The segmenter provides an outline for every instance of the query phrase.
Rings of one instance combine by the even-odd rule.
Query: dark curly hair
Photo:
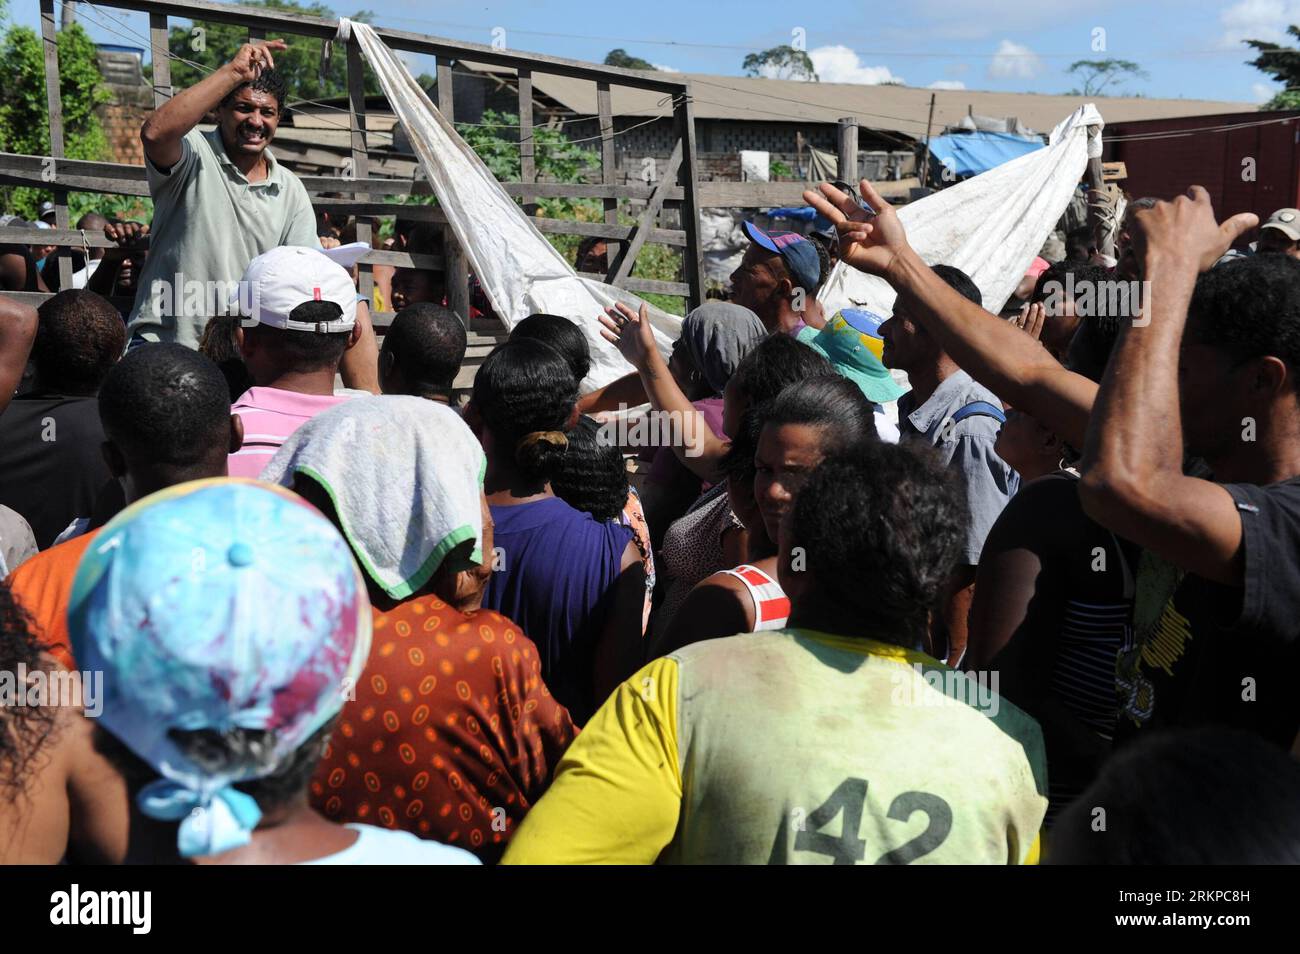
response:
[[[827,358],[788,335],[776,334],[763,338],[739,363],[729,383],[752,407],[774,398],[787,386],[802,379],[821,374],[833,373],[833,367]]]
[[[968,518],[965,501],[948,469],[931,449],[909,441],[897,446],[878,441],[863,441],[822,463],[810,476],[793,505],[793,541],[806,551],[806,570],[816,582],[817,596],[861,617],[873,635],[909,648],[922,648],[929,615],[960,554]]]
[[[467,332],[457,315],[443,306],[428,302],[421,302],[407,306],[397,313],[384,337],[382,348],[402,371],[411,394],[450,394],[467,349]]]
[[[275,98],[279,112],[283,114],[286,110],[285,103],[288,96],[288,89],[286,81],[278,69],[263,67],[256,77],[252,81],[242,84],[229,92],[222,101],[223,106],[228,105],[234,96],[245,88],[250,88],[255,91],[267,93]]]
[[[584,415],[568,433],[568,446],[561,465],[551,478],[552,488],[556,495],[578,510],[588,512],[599,522],[618,519],[627,501],[629,484],[623,456],[615,442],[600,440],[600,424],[590,417]]]
[[[271,351],[276,367],[283,373],[305,374],[326,369],[338,369],[352,336],[353,331],[323,332],[271,327],[260,323],[243,328],[245,337],[255,340],[259,346]],[[305,301],[292,309],[288,317],[295,322],[323,324],[338,320],[342,313],[337,303],[326,301]]]
[[[244,392],[256,385],[239,351],[235,336],[235,330],[240,320],[237,316],[210,316],[200,339],[198,350],[212,360],[220,370],[227,383],[231,403],[235,402]]]
[[[543,342],[558,351],[568,362],[575,381],[580,384],[589,374],[591,361],[589,345],[585,337],[574,322],[561,316],[542,313],[535,313],[527,317],[511,330],[509,340],[529,339]]]
[[[38,386],[45,391],[53,391],[72,396],[90,396],[96,393],[109,371],[121,356],[126,346],[126,326],[116,308],[99,294],[85,290],[70,289],[58,293],[40,305],[37,332],[30,355],[38,376]]]
[[[728,482],[737,485],[753,481],[756,474],[755,455],[763,421],[760,408],[750,407],[745,410],[740,419],[737,435],[733,437],[720,463],[720,467]]]
[[[323,758],[333,730],[339,720],[337,716],[329,720],[282,762],[277,765],[269,756],[275,740],[274,730],[234,728],[221,732],[210,729],[191,730],[171,729],[167,735],[202,771],[219,772],[232,763],[242,766],[262,764],[269,772],[264,776],[234,783],[232,787],[253,797],[264,814],[287,806],[307,791],[312,776]],[[114,766],[132,789],[140,788],[157,778],[157,772],[117,737],[98,725],[93,737],[94,749]]]
[[[0,705],[0,802],[12,802],[25,792],[37,767],[37,761],[43,748],[51,739],[55,721],[55,710],[46,706],[7,705]],[[23,609],[14,599],[8,585],[0,580],[0,671],[15,674],[20,663],[29,671],[47,668],[42,659],[42,644],[34,634],[30,621]],[[19,691],[25,691],[24,687],[15,687]]]
[[[124,452],[156,464],[189,467],[208,459],[215,451],[224,453],[230,441],[230,407],[227,383],[217,366],[206,356],[178,344],[151,344],[132,351],[112,370],[101,389],[98,401],[99,415],[106,435],[120,446]]]
[[[531,480],[548,480],[558,472],[564,460],[567,442],[554,436],[566,428],[577,398],[577,386],[567,361],[551,346],[536,340],[518,339],[504,342],[493,350],[476,373],[471,401],[497,445],[496,453],[513,453],[513,462],[522,476]]]
[[[982,307],[982,294],[977,286],[967,273],[954,266],[943,264],[932,266],[932,271],[955,291],[973,303]]]
[[[824,436],[823,454],[828,457],[860,441],[875,440],[877,436],[872,405],[867,400],[859,387],[847,378],[832,372],[800,380],[783,389],[777,397],[759,407],[757,414],[762,426],[805,425],[820,428]]]
[[[1211,726],[1189,729],[1142,732],[1133,743],[1115,751],[1091,786],[1056,819],[1045,860],[1050,864],[1115,865],[1294,865],[1300,863],[1300,763],[1274,744],[1252,732]],[[1106,806],[1106,825],[1098,830],[1094,815],[1095,806]]]
[[[1192,340],[1225,352],[1236,365],[1260,356],[1275,356],[1286,363],[1293,377],[1300,372],[1300,261],[1281,255],[1256,255],[1227,262],[1204,273],[1198,278],[1189,307],[1187,333]]]

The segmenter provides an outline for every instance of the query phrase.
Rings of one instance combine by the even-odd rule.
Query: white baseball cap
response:
[[[230,304],[244,317],[273,328],[326,333],[352,331],[356,320],[357,292],[350,273],[318,249],[298,246],[280,246],[256,257],[247,266],[238,289],[231,295]],[[289,316],[300,305],[313,300],[332,302],[342,311],[337,319],[326,322],[293,321]]]
[[[1280,231],[1293,241],[1300,241],[1300,210],[1292,208],[1284,208],[1274,212],[1260,229],[1272,228]]]

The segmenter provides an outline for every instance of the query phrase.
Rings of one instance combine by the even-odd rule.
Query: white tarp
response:
[[[911,244],[927,263],[953,265],[968,274],[981,291],[984,307],[995,314],[1001,310],[1069,203],[1090,159],[1101,155],[1102,116],[1091,103],[1076,110],[1052,132],[1047,148],[1029,153],[897,210]],[[838,264],[818,297],[828,313],[855,304],[885,315],[891,315],[895,294],[886,281]]]
[[[495,311],[510,328],[534,311],[569,316],[582,329],[592,348],[592,369],[583,390],[602,386],[631,370],[616,349],[599,335],[598,316],[618,299],[636,307],[640,300],[630,293],[596,281],[579,278],[442,115],[400,61],[368,25],[343,18],[339,22],[339,40],[354,36],[407,134],[454,233]],[[996,313],[1017,284],[1064,209],[1083,174],[1089,154],[1100,155],[1101,116],[1091,104],[1077,110],[1053,132],[1049,146],[900,209],[910,240],[927,262],[953,264],[970,274],[983,293],[985,306]],[[888,315],[895,295],[884,281],[838,266],[820,297],[830,312],[855,302]],[[651,319],[661,351],[667,356],[682,320],[651,306]]]

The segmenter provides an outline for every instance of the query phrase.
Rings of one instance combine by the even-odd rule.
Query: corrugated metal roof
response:
[[[843,117],[854,116],[862,126],[901,133],[917,139],[924,138],[931,94],[935,96],[934,131],[956,123],[971,110],[980,116],[1015,117],[1032,128],[1046,133],[1079,106],[1093,100],[1107,121],[1114,122],[1254,111],[1258,106],[1250,103],[1170,99],[1068,96],[959,90],[937,90],[898,86],[830,83],[682,73],[670,75],[693,83],[695,118],[832,123]],[[534,71],[534,89],[580,115],[597,114],[595,83]],[[611,87],[611,106],[614,116],[645,117],[671,115],[671,107],[665,94],[620,86]],[[457,65],[473,72],[513,76],[514,70],[461,61]]]

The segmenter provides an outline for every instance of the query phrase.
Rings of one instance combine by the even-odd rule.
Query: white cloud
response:
[[[681,72],[677,68],[661,64],[652,64],[656,70],[666,72],[674,73]]]
[[[1278,90],[1266,83],[1260,82],[1251,83],[1251,93],[1254,100],[1259,103],[1263,103],[1272,99]]]
[[[1225,46],[1236,46],[1246,39],[1254,39],[1280,43],[1287,39],[1286,28],[1288,24],[1300,22],[1300,2],[1296,0],[1240,0],[1220,13],[1220,20],[1224,30],[1221,40]]]
[[[1042,72],[1044,68],[1044,64],[1040,57],[1026,46],[1003,39],[997,48],[988,70],[988,77],[998,79],[1030,79]]]
[[[928,88],[938,90],[965,90],[966,87],[963,81],[939,80],[929,84]]]
[[[876,85],[888,82],[903,83],[903,78],[893,75],[887,66],[869,66],[862,63],[857,53],[843,45],[822,46],[808,52],[820,80],[825,82]]]

